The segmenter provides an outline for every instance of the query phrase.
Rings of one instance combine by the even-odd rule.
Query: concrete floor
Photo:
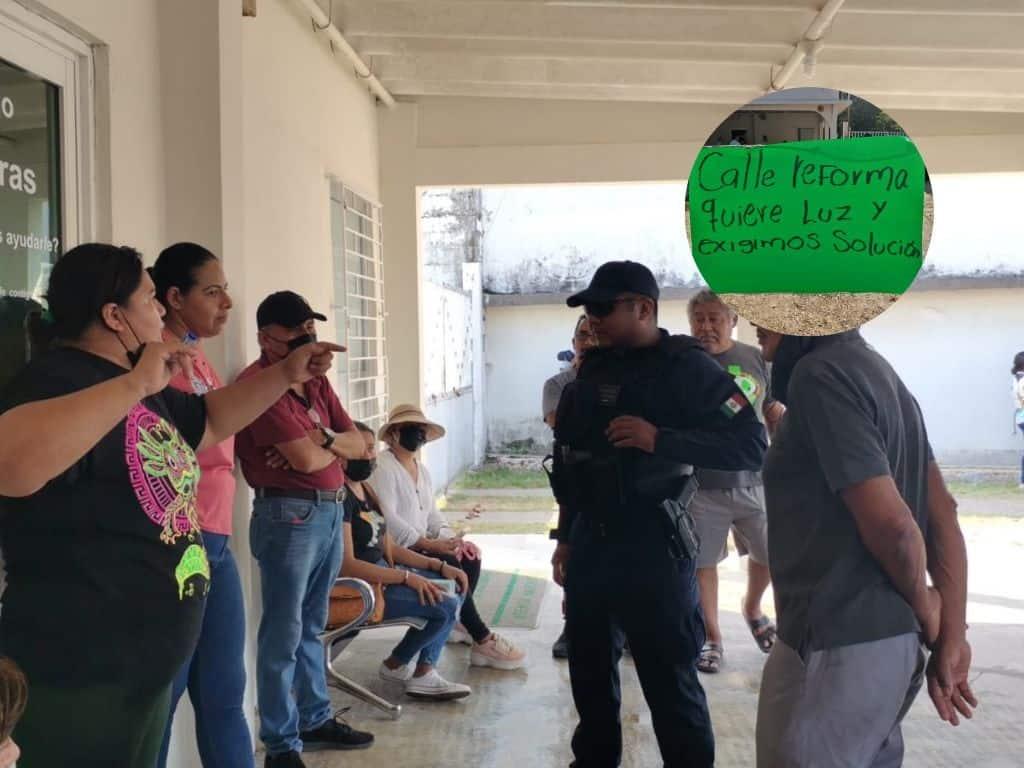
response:
[[[399,688],[379,681],[375,671],[401,632],[387,629],[358,638],[339,660],[355,679],[405,707],[401,719],[392,721],[382,713],[335,691],[337,706],[354,705],[348,717],[354,725],[374,732],[378,741],[372,749],[359,753],[315,753],[304,756],[310,768],[353,766],[364,768],[429,768],[452,765],[491,768],[561,768],[571,761],[569,743],[575,720],[566,664],[551,659],[550,646],[560,630],[560,590],[552,584],[546,597],[538,630],[508,630],[507,634],[530,650],[529,669],[513,673],[468,668],[469,647],[449,645],[441,664],[442,674],[472,685],[475,694],[462,702],[424,704],[405,698]],[[955,729],[938,720],[926,695],[919,697],[906,722],[907,766],[914,768],[944,767],[1005,768],[1024,765],[1024,737],[1018,716],[1024,709],[1024,520],[971,518],[963,521],[971,559],[969,622],[974,654],[974,686],[982,704],[974,721]],[[727,665],[720,675],[705,678],[717,739],[719,768],[752,767],[757,693],[764,658],[750,639],[737,611],[744,584],[744,565],[732,557],[722,565],[722,605]],[[647,710],[631,661],[622,663],[623,696],[624,767],[651,768],[661,765]],[[546,573],[552,545],[542,536],[480,536],[474,537],[484,551],[486,566],[494,569],[517,568]]]

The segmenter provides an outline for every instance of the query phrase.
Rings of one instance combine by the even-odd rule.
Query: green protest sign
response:
[[[747,146],[703,147],[690,174],[688,194],[692,252],[697,265],[710,287],[718,293],[902,293],[911,285],[923,263],[922,240],[925,164],[909,138],[894,136]]]

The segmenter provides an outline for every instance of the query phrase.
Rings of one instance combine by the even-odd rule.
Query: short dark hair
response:
[[[1024,372],[1024,350],[1016,354],[1014,358],[1013,367],[1011,373],[1015,374],[1019,372]]]
[[[176,287],[184,295],[197,284],[197,272],[208,262],[216,260],[216,256],[203,246],[190,242],[178,242],[164,249],[160,254],[150,272],[156,286],[156,294],[159,301],[166,307],[168,306],[166,298],[167,294],[172,287]]]
[[[100,321],[103,307],[112,302],[123,307],[142,282],[144,268],[140,252],[131,247],[99,243],[90,243],[77,246],[63,255],[51,269],[46,297],[49,319],[39,312],[29,317],[28,326],[31,339],[37,349],[45,349],[55,340],[78,341],[94,323]]]

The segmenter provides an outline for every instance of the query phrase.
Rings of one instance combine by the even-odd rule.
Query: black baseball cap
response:
[[[292,328],[302,325],[310,319],[315,319],[319,321],[327,321],[326,316],[313,310],[305,299],[298,294],[291,291],[280,291],[270,295],[262,301],[257,310],[257,325],[260,330],[269,325],[276,324],[286,328]]]
[[[646,266],[632,261],[613,261],[605,263],[598,268],[587,288],[569,297],[566,304],[570,307],[577,307],[588,303],[609,302],[626,293],[636,294],[658,300],[660,292],[653,274]]]

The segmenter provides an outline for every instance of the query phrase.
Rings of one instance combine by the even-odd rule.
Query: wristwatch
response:
[[[336,437],[335,433],[328,429],[321,426],[320,429],[325,438],[325,442],[320,446],[324,449],[330,449],[333,444],[334,444]]]

